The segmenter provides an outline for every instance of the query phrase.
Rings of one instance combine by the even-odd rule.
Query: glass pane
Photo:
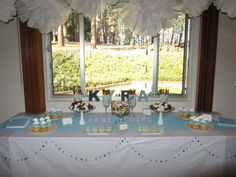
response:
[[[53,86],[53,94],[58,95],[73,94],[73,89],[76,87],[80,87],[80,70],[79,61],[80,57],[79,50],[79,15],[75,12],[72,11],[70,15],[65,24],[59,26],[57,30],[55,30],[51,33],[52,55],[52,64]]]
[[[90,40],[86,40],[85,53],[85,74],[86,90],[96,90],[106,89],[115,90],[114,96],[119,96],[122,90],[136,89],[136,95],[142,90],[145,90],[147,94],[151,92],[152,80],[152,74],[153,52],[152,50],[148,50],[148,46],[151,42],[151,38],[147,36],[141,36],[133,34],[132,32],[123,25],[116,10],[110,9],[105,9],[105,12],[100,16],[90,19],[91,27]],[[97,94],[102,96],[102,90]]]
[[[159,51],[158,82],[158,90],[161,89],[169,89],[169,93],[172,94],[183,94],[183,90],[186,90],[182,87],[185,87],[184,80],[185,79],[184,74],[186,74],[184,69],[185,67],[184,55],[185,51],[184,46],[185,48],[185,16],[184,14],[180,16],[179,17],[179,18],[175,20],[175,22],[171,28],[161,30],[160,35],[160,47]]]

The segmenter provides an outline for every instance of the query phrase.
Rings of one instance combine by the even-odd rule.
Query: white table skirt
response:
[[[6,177],[10,176],[17,177],[110,177],[196,177],[201,177],[236,176],[236,136],[181,136],[179,137],[0,137],[0,177]]]

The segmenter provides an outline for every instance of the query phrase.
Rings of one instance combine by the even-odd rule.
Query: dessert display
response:
[[[108,134],[112,133],[112,127],[108,126],[94,126],[90,127],[85,127],[84,131],[86,134],[93,135],[110,135]]]
[[[191,121],[187,123],[187,126],[190,128],[197,130],[209,130],[212,126],[211,124],[212,116],[207,114],[203,114],[199,116],[197,116],[195,115],[190,117]]]
[[[138,132],[142,135],[158,135],[162,133],[162,131],[156,126],[149,127],[147,126],[139,126],[138,128]]]
[[[167,89],[160,89],[159,92],[160,94],[159,103],[155,103],[151,105],[150,104],[150,109],[157,112],[166,112],[164,113],[170,112],[174,110],[174,107],[172,105],[168,103],[168,98],[169,90]]]
[[[174,110],[174,107],[173,107],[169,104],[166,102],[162,102],[164,103],[155,103],[151,105],[150,104],[150,108],[151,110],[159,112],[160,111],[166,112],[170,112]]]
[[[47,117],[35,118],[34,117],[33,122],[31,127],[31,131],[34,132],[47,132],[53,130],[55,128],[55,124],[52,124],[50,117],[46,116]]]
[[[129,104],[127,102],[123,101],[112,101],[111,105],[112,113],[113,114],[117,115],[118,116],[124,116],[129,114]]]
[[[75,101],[72,103],[71,104],[69,107],[69,109],[73,110],[71,111],[80,112],[89,112],[95,109],[95,105],[94,107],[92,104],[85,102],[81,100],[79,101]]]
[[[51,119],[55,119],[64,117],[64,116],[63,112],[59,109],[51,108],[47,108],[47,110],[45,114],[46,117],[50,117]]]
[[[175,115],[178,117],[185,119],[190,119],[190,117],[196,114],[193,108],[190,109],[186,108],[182,108],[184,107],[180,108],[177,114]]]

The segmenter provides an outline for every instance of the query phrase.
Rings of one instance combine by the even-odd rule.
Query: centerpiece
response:
[[[116,101],[112,101],[111,104],[111,108],[112,114],[117,116],[118,117],[118,121],[115,122],[117,123],[123,123],[125,122],[124,117],[124,116],[129,115],[130,111],[129,113],[129,104],[125,101],[120,101],[114,100]]]

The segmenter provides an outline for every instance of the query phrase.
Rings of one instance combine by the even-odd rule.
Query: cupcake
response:
[[[40,125],[38,121],[34,121],[36,122],[33,122],[32,127],[32,131],[35,132],[39,132],[40,130]]]
[[[53,129],[53,126],[50,119],[47,119],[46,122],[47,130],[49,131]]]
[[[200,126],[201,130],[208,130],[210,128],[209,124],[205,123],[202,123]]]
[[[112,127],[109,126],[105,128],[105,130],[107,133],[111,133],[112,131]]]
[[[44,132],[48,131],[48,128],[45,121],[41,121],[40,124],[40,132]]]

